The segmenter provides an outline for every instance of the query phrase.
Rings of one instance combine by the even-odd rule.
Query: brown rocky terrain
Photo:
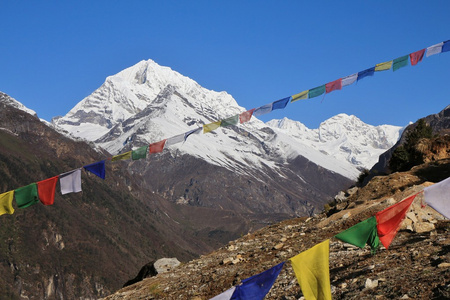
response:
[[[333,205],[328,206],[329,210],[315,216],[287,220],[264,228],[244,236],[215,251],[184,264],[169,272],[152,277],[122,289],[105,299],[111,300],[124,299],[208,299],[240,283],[240,281],[270,268],[327,239],[331,239],[330,248],[330,276],[333,299],[450,299],[450,221],[429,207],[421,208],[423,194],[419,194],[414,201],[400,230],[387,251],[383,246],[372,256],[369,247],[361,249],[334,239],[334,235],[373,215],[377,212],[413,194],[420,192],[423,188],[450,176],[450,157],[415,166],[411,171],[375,177],[364,188],[354,188],[341,195]],[[299,299],[302,295],[300,288],[289,261],[284,267],[266,299]]]

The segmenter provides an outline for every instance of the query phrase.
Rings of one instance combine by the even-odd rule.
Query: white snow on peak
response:
[[[25,112],[33,116],[37,117],[37,113],[33,110],[28,108],[24,105],[15,99],[1,92],[0,91],[1,101],[5,103],[16,108]]]
[[[161,66],[151,60],[139,62],[135,65],[107,78],[101,87],[85,98],[63,117],[54,120],[54,124],[74,136],[91,141],[114,154],[121,152],[126,142],[130,140],[132,146],[140,146],[178,135],[206,124],[230,117],[245,111],[228,93],[209,90],[202,87],[195,81],[167,67]],[[310,129],[301,123],[287,119],[269,121],[265,124],[256,118],[244,124],[239,124],[237,128],[221,127],[211,133],[190,136],[186,143],[178,144],[168,147],[169,151],[177,151],[199,157],[213,164],[219,165],[240,173],[246,173],[250,170],[268,166],[276,169],[300,155],[325,168],[350,178],[356,178],[362,168],[369,168],[376,162],[379,155],[397,141],[399,127],[374,127],[366,124],[354,116],[340,114],[322,123],[318,129]]]

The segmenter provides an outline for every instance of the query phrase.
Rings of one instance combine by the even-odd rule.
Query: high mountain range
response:
[[[107,164],[107,177],[105,181],[87,174],[83,174],[83,193],[57,197],[53,207],[34,206],[0,218],[3,240],[8,241],[1,247],[1,286],[5,286],[7,300],[26,296],[30,299],[96,298],[108,294],[133,276],[140,267],[149,261],[164,256],[176,256],[181,260],[187,260],[212,250],[237,237],[283,219],[315,214],[341,190],[349,186],[363,168],[369,168],[377,161],[378,155],[397,142],[401,128],[392,126],[369,126],[354,116],[340,114],[322,123],[318,129],[309,129],[299,122],[286,119],[264,123],[253,117],[250,122],[236,126],[222,127],[210,133],[193,135],[185,142],[166,147],[162,153],[149,155],[146,160],[111,162]],[[35,113],[4,93],[0,94],[2,114],[0,120],[1,192],[5,192],[141,146],[174,136],[244,111],[228,93],[207,90],[188,78],[149,59],[106,79],[102,86],[75,106],[66,116],[54,118],[52,124],[38,119]]]

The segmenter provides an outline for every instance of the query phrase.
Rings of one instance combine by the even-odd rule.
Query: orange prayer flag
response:
[[[149,145],[149,153],[158,153],[163,151],[165,144],[165,143],[167,139],[165,139],[159,142],[153,143]]]
[[[37,183],[38,193],[39,199],[43,205],[53,205],[54,201],[56,185],[58,180],[59,176],[57,176],[38,182]]]
[[[380,212],[376,213],[377,225],[377,230],[379,238],[381,242],[387,250],[393,239],[397,233],[402,222],[413,201],[417,194],[415,194],[387,208]]]

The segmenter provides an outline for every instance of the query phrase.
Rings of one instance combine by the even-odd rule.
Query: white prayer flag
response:
[[[210,299],[211,300],[227,300],[231,299],[232,296],[234,292],[235,288],[234,285],[233,287],[218,295]]]
[[[447,218],[450,219],[450,177],[424,189],[424,193],[425,203],[426,203]]]
[[[351,75],[350,75],[343,78],[342,79],[342,87],[353,84],[357,79],[358,75],[358,73],[356,73]]]
[[[74,193],[82,191],[81,184],[81,169],[77,169],[60,175],[59,176],[61,191],[62,195],[70,193]]]
[[[442,42],[437,44],[436,44],[427,48],[426,55],[426,57],[437,54],[442,52],[442,49],[444,42]]]
[[[168,138],[166,142],[165,146],[170,146],[175,144],[180,143],[185,141],[185,133],[181,134]]]

